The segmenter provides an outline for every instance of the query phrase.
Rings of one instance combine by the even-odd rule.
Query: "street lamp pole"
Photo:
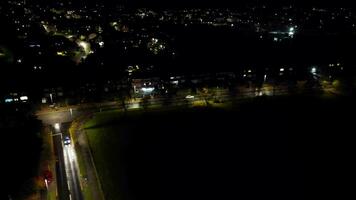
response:
[[[50,94],[51,104],[53,104],[53,97],[51,92]]]

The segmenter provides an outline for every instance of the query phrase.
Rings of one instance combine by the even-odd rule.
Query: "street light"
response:
[[[55,123],[54,127],[58,132],[60,129],[60,124],[59,123]]]
[[[53,97],[51,92],[50,94],[51,104],[53,104]]]
[[[313,67],[311,70],[312,75],[313,74],[316,74],[317,71],[316,67]]]

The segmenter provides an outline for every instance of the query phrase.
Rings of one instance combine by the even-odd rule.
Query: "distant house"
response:
[[[151,94],[155,89],[160,88],[164,85],[163,84],[160,78],[156,77],[151,77],[153,78],[144,78],[140,79],[136,78],[137,79],[132,79],[131,83],[134,93],[139,94]]]

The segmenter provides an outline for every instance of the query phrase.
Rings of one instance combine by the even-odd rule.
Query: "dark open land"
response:
[[[259,98],[236,106],[228,110],[209,108],[184,109],[164,112],[149,112],[137,111],[124,114],[120,112],[105,112],[95,115],[93,119],[86,124],[86,129],[94,155],[95,160],[107,199],[246,199],[312,199],[326,197],[340,198],[349,186],[343,181],[348,175],[348,167],[351,162],[351,133],[348,128],[352,126],[352,114],[356,112],[351,98],[323,98],[294,96],[271,99]]]

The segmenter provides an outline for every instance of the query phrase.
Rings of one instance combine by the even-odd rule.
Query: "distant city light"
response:
[[[66,56],[66,52],[62,51],[64,52],[57,52],[57,55],[60,56]]]
[[[143,87],[141,90],[146,93],[149,93],[153,91],[155,89],[152,87]]]
[[[83,47],[84,50],[88,49],[88,43],[84,42],[85,41],[81,41],[77,44],[82,47]]]
[[[293,37],[295,33],[295,29],[296,28],[292,27],[289,29],[289,33],[288,33],[290,37]]]
[[[13,102],[13,99],[11,98],[7,98],[9,99],[5,99],[5,103],[9,103]]]
[[[22,101],[27,101],[28,100],[28,96],[21,96],[20,99]]]
[[[280,68],[280,72],[284,72],[285,69],[284,68]]]
[[[102,49],[104,46],[104,42],[102,40],[100,43],[99,41],[99,45]]]

